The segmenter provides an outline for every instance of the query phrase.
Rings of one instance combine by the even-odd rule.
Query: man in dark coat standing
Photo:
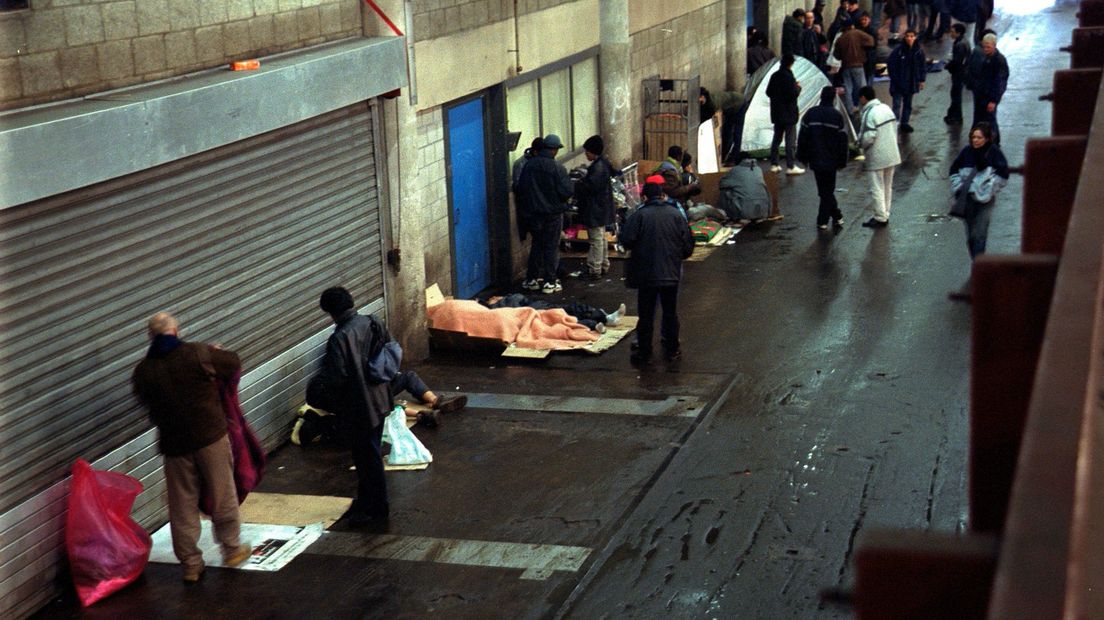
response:
[[[1009,68],[1006,58],[997,50],[997,36],[990,32],[982,37],[980,57],[974,70],[971,86],[973,93],[973,103],[974,107],[973,122],[974,127],[980,122],[989,122],[994,136],[994,142],[999,144],[1000,138],[997,117],[997,108],[1006,90],[1009,77]]]
[[[801,87],[791,71],[795,60],[793,55],[787,54],[782,57],[778,70],[769,79],[766,93],[770,101],[770,115],[774,130],[770,150],[771,172],[780,172],[778,152],[779,146],[785,136],[785,152],[788,175],[804,174],[805,170],[796,166],[794,152],[796,137],[796,127],[799,117],[798,98]]]
[[[782,27],[781,46],[781,54],[784,56],[788,54],[795,56],[801,55],[802,49],[802,37],[804,14],[804,9],[796,9],[792,14],[784,18]]]
[[[587,139],[583,145],[585,156],[590,163],[585,177],[575,183],[575,194],[579,209],[579,220],[587,229],[589,245],[587,258],[588,278],[597,279],[609,270],[608,242],[605,237],[606,227],[612,223],[614,218],[614,208],[611,184],[613,169],[609,161],[603,156],[604,142],[600,136],[595,135]]]
[[[309,383],[306,396],[309,405],[336,414],[342,433],[349,443],[358,479],[357,495],[346,515],[351,525],[386,525],[389,517],[389,504],[381,448],[383,424],[391,406],[390,381],[375,382],[369,375],[368,366],[391,338],[386,329],[375,317],[361,315],[355,310],[353,296],[345,288],[333,287],[324,291],[320,298],[320,308],[330,316],[336,327],[329,338],[319,372]]]
[[[661,342],[666,360],[671,361],[681,357],[677,308],[678,290],[682,272],[682,262],[692,254],[695,242],[684,215],[674,204],[664,199],[662,192],[663,178],[656,175],[646,178],[643,191],[646,202],[629,217],[619,235],[619,242],[631,251],[626,267],[626,285],[638,289],[638,347],[629,360],[635,365],[647,364],[652,357],[653,335],[657,298],[662,308]]]
[[[529,229],[533,237],[527,267],[527,276],[522,286],[527,290],[551,293],[563,290],[557,277],[559,240],[562,230],[562,214],[568,210],[566,202],[574,193],[574,186],[563,165],[556,161],[556,155],[563,145],[559,135],[549,134],[543,140],[544,148],[524,165],[517,184],[515,197],[519,200],[519,217],[524,217],[529,223]]]
[[[178,322],[170,313],[160,312],[148,319],[148,333],[151,343],[147,355],[135,368],[132,379],[133,389],[139,401],[148,408],[150,418],[159,430],[159,449],[163,456],[170,529],[174,553],[183,567],[183,579],[187,584],[199,581],[206,567],[198,543],[201,532],[200,491],[210,500],[213,533],[221,548],[224,566],[236,567],[251,557],[252,547],[240,544],[239,503],[233,474],[231,446],[228,438],[226,414],[222,406],[216,380],[231,381],[241,370],[239,355],[208,344],[186,342],[180,339]]]
[[[835,107],[836,92],[834,87],[827,86],[822,89],[819,105],[809,110],[802,118],[798,144],[798,159],[808,165],[813,171],[816,181],[820,200],[816,226],[821,230],[826,230],[830,219],[834,221],[834,227],[842,227],[844,220],[834,195],[837,171],[845,168],[848,157],[848,139],[842,114]]]
[[[925,54],[917,42],[917,32],[911,29],[905,32],[904,40],[891,52],[887,62],[890,81],[890,93],[892,97],[892,108],[900,123],[899,129],[903,133],[911,133],[913,128],[908,122],[911,116],[913,95],[924,89],[927,70]]]
[[[949,28],[953,39],[952,58],[947,64],[946,68],[951,77],[950,104],[944,119],[946,123],[952,125],[961,124],[963,120],[962,111],[962,94],[967,72],[969,59],[971,55],[971,47],[965,35],[966,29],[962,23],[956,23]]]

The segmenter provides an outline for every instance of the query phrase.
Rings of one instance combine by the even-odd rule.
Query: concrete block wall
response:
[[[429,40],[478,27],[488,23],[514,18],[514,0],[416,0],[413,4],[413,32],[415,41]],[[518,0],[517,15],[524,15],[579,0]]]
[[[437,283],[445,295],[453,295],[450,229],[443,118],[442,108],[438,107],[419,112],[417,116],[418,182],[418,194],[425,220],[421,222],[404,221],[399,224],[406,226],[415,225],[425,227],[424,261],[427,285]]]
[[[726,73],[725,2],[716,2],[668,21],[631,34],[631,81],[635,128],[643,128],[642,104],[642,80],[655,75],[665,78],[685,79],[696,75],[700,76],[701,85],[715,91],[724,90]],[[632,150],[637,154],[643,153],[642,129],[635,129]]]
[[[165,78],[217,66],[230,61],[304,47],[361,33],[361,0],[33,0],[30,9],[0,13],[0,110],[17,108]]]

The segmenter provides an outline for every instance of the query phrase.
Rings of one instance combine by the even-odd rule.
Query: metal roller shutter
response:
[[[361,306],[382,305],[384,293],[381,232],[372,113],[366,102],[166,165],[0,212],[0,437],[0,515],[63,478],[77,456],[92,460],[142,434],[150,424],[130,394],[130,373],[147,346],[143,321],[156,310],[169,310],[180,318],[185,338],[219,343],[241,354],[248,378],[242,389],[249,417],[269,447],[282,438],[318,350],[317,336],[330,322],[317,307],[318,292],[337,283],[348,288]]]

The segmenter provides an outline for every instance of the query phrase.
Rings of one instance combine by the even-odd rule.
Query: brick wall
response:
[[[712,90],[723,90],[726,77],[725,52],[725,8],[723,2],[717,2],[669,21],[631,35],[631,86],[635,116],[633,152],[639,155],[643,152],[642,137],[641,95],[643,79],[655,75],[665,78],[683,79],[699,75],[701,85]]]
[[[413,7],[414,18],[413,29],[415,41],[430,40],[490,23],[513,18],[514,0],[415,0]],[[578,0],[518,0],[518,15],[524,15]]]
[[[437,282],[445,295],[452,295],[452,260],[445,154],[444,131],[442,107],[419,112],[417,121],[418,175],[418,194],[422,202],[422,211],[426,218],[424,222],[402,222],[403,225],[423,225],[426,229],[424,255],[427,286]]]
[[[361,34],[360,0],[32,0],[31,9],[0,14],[0,109],[11,109],[146,82],[217,66],[234,59],[249,58]]]

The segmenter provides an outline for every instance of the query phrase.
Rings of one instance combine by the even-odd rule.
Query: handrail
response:
[[[1102,84],[1062,253],[1033,387],[988,614],[989,618],[1104,618],[1104,427],[1099,423],[1104,314],[1101,298],[1104,278],[1104,179],[1097,169],[1104,160],[1104,88]]]

